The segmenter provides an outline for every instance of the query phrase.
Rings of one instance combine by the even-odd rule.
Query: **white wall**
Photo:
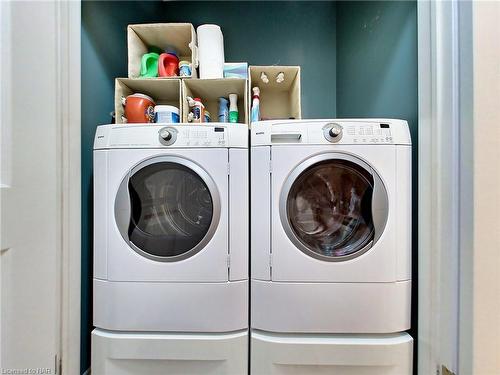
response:
[[[476,375],[493,375],[500,374],[500,2],[490,1],[473,2],[472,11],[473,47],[473,127],[474,131],[473,150],[473,199],[474,203],[473,240],[473,248],[471,248],[472,280],[472,373]]]

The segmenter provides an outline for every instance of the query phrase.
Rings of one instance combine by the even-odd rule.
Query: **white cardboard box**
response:
[[[178,53],[178,57],[180,61],[186,60],[191,62],[192,78],[196,78],[197,74],[196,69],[198,65],[198,49],[195,29],[191,23],[157,23],[153,24],[141,24],[129,25],[127,29],[128,59],[128,78],[138,78],[140,73],[142,55],[148,53],[151,46],[157,47],[163,50],[172,48]],[[171,77],[160,77],[160,79],[168,79]]]
[[[210,113],[212,123],[218,121],[218,98],[223,97],[228,98],[230,93],[236,93],[238,96],[238,101],[239,123],[249,124],[248,107],[248,91],[246,79],[231,78],[229,79],[206,79],[182,80],[182,91],[183,101],[182,106],[183,110],[182,115],[182,122],[187,122],[187,117],[190,111],[186,97],[189,96],[193,98],[199,97],[206,108]]]
[[[154,100],[156,105],[162,104],[165,105],[171,105],[179,108],[179,116],[182,112],[181,81],[180,79],[171,79],[167,80],[161,79],[141,79],[117,78],[115,81],[115,109],[116,123],[118,124],[123,123],[122,118],[124,114],[124,108],[121,101],[123,97],[136,93],[141,93],[149,96]]]
[[[276,119],[301,119],[301,101],[300,66],[249,66],[249,109],[251,106],[253,92],[252,88],[256,86],[260,88],[260,114],[261,120]],[[280,83],[276,83],[276,77],[280,72],[284,72],[284,81]],[[261,73],[263,72],[267,75],[269,82],[265,84],[261,79]]]

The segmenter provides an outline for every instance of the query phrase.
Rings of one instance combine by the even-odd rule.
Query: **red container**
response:
[[[122,98],[122,103],[124,106],[124,113],[127,123],[150,123],[154,122],[154,109],[155,103],[152,98],[144,94],[136,93],[137,94],[130,95],[125,98]]]
[[[162,53],[159,58],[158,69],[158,77],[170,77],[179,75],[179,59],[175,54],[171,53]]]

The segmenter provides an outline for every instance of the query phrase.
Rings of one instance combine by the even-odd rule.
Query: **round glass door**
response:
[[[170,261],[186,259],[201,250],[211,238],[215,232],[218,223],[220,212],[220,204],[215,183],[201,167],[190,161],[174,157],[164,157],[147,161],[136,167],[124,181],[120,189],[127,191],[119,191],[119,195],[127,194],[129,208],[125,213],[128,217],[128,221],[117,217],[117,223],[122,222],[127,228],[119,228],[122,235],[132,248],[142,255],[155,260]],[[115,215],[124,215],[123,211],[115,208]],[[119,206],[119,196],[115,205]]]
[[[380,202],[374,205],[373,199],[382,200],[385,213],[382,218],[384,227],[387,215],[387,195],[379,177],[365,163],[350,156],[336,155],[320,155],[301,164],[289,177],[282,192],[281,203],[281,218],[287,235],[298,248],[310,256],[327,261],[342,261],[355,258],[367,251],[379,237],[375,234],[377,225],[374,221],[373,208],[380,206]],[[384,189],[380,195],[380,187]],[[380,218],[379,211],[376,216]]]

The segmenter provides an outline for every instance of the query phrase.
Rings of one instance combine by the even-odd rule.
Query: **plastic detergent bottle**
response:
[[[237,98],[237,94],[232,93],[234,94],[229,94],[229,100],[230,104],[229,109],[229,122],[232,123],[237,123],[238,121],[238,115]]]
[[[222,97],[219,97],[218,121],[221,122],[225,123],[229,122],[229,115],[228,106],[229,102],[226,98]]]
[[[204,122],[204,107],[202,103],[200,98],[194,98],[192,104],[193,104],[192,108],[193,118],[193,122]]]
[[[260,90],[257,86],[252,89],[253,91],[252,101],[251,114],[251,122],[256,122],[260,120]]]

